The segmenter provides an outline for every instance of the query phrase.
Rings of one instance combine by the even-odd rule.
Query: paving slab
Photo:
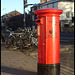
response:
[[[31,56],[27,55],[20,51],[16,51],[10,50],[7,49],[2,46],[1,49],[1,75],[37,75],[37,61],[38,63],[37,57],[37,51],[32,53]],[[61,51],[60,55],[61,59],[60,58],[61,66],[60,64],[61,68],[61,73],[60,71],[61,74],[59,75],[74,75],[74,61],[73,63],[74,59],[74,54],[73,56],[74,51],[73,48],[69,48],[72,50],[66,51],[68,50],[64,51]],[[35,53],[36,53],[36,54],[32,54]],[[67,47],[69,47],[68,45]],[[35,55],[35,59],[34,57]]]
[[[22,52],[18,52],[5,50],[3,51],[1,51],[1,75],[36,75],[37,73],[37,60],[33,59],[31,56],[27,56],[23,53]]]

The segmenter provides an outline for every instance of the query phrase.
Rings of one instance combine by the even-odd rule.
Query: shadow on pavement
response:
[[[38,75],[36,74],[38,73],[29,71],[18,69],[13,68],[2,66],[1,66],[1,72],[10,73],[8,74],[17,75]]]

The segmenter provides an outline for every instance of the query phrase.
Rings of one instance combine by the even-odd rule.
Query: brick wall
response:
[[[45,3],[45,0],[41,0],[41,3]]]
[[[47,2],[50,1],[52,0],[47,0]]]

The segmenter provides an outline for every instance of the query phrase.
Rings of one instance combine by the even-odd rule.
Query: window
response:
[[[47,1],[45,0],[41,0],[41,3],[45,3]]]
[[[66,17],[69,18],[70,18],[70,11],[66,12]]]
[[[34,22],[34,15],[32,15],[32,19]]]
[[[34,8],[32,8],[32,12],[34,12]]]
[[[1,23],[2,21],[2,16],[1,18]]]
[[[37,9],[40,9],[40,7],[37,7]]]
[[[74,13],[70,11],[66,12],[66,17],[68,18],[72,18],[74,15]]]
[[[71,17],[73,17],[73,12],[71,12]]]
[[[50,0],[53,1],[59,1],[57,0]]]
[[[50,1],[52,0],[47,0],[47,2]]]

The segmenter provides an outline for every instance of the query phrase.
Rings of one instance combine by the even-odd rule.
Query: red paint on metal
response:
[[[38,24],[37,26],[38,30],[37,28],[37,34],[39,34],[38,37],[38,62],[42,64],[53,64],[60,63],[60,35],[59,20],[60,16],[59,15],[64,11],[57,9],[39,9],[41,10],[37,10],[36,9],[35,14],[37,14],[37,16],[38,20],[36,20],[36,24]],[[38,21],[39,20],[41,21]]]

